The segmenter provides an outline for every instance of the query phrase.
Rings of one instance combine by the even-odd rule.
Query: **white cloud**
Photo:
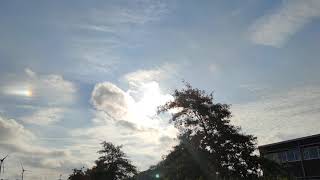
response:
[[[162,94],[158,83],[154,81],[150,82],[141,83],[140,86],[136,86],[132,89],[128,89],[126,92],[110,82],[99,83],[95,85],[93,92],[92,91],[91,101],[94,106],[96,110],[105,112],[110,117],[115,120],[123,120],[135,123],[140,127],[146,126],[147,127],[157,126],[159,122],[153,119],[156,114],[157,107],[172,99],[172,96],[168,94]],[[134,94],[135,98],[132,96]],[[101,118],[101,113],[99,115]]]
[[[139,70],[125,75],[121,80],[125,80],[129,85],[128,90],[123,90],[110,82],[105,82],[96,84],[92,93],[91,101],[96,111],[94,120],[95,126],[88,128],[79,129],[72,132],[73,136],[85,139],[89,138],[105,140],[125,145],[125,150],[139,168],[144,169],[160,160],[161,156],[167,153],[176,142],[175,138],[178,131],[166,120],[155,116],[156,112],[158,106],[172,99],[172,96],[161,91],[160,85],[159,81],[166,78],[174,72],[168,70],[169,65],[157,69],[143,70]],[[139,152],[135,151],[139,148]]]
[[[31,131],[25,128],[24,126],[13,119],[8,119],[0,116],[0,143],[2,144],[1,149],[5,149],[11,153],[19,152],[22,153],[29,155],[31,154],[36,155],[42,155],[54,157],[63,156],[67,156],[66,152],[57,150],[52,151],[46,148],[44,148],[37,144],[38,137],[34,135]]]
[[[7,77],[11,80],[6,80],[5,85],[1,87],[2,92],[6,95],[16,96],[18,95],[22,96],[27,96],[31,100],[36,103],[43,103],[47,105],[54,105],[71,104],[75,97],[76,87],[72,82],[66,80],[60,75],[53,74],[45,75],[40,75],[31,70],[27,68],[24,75],[20,76]]]
[[[48,100],[49,104],[59,104],[70,103],[73,101],[76,90],[76,88],[74,84],[69,81],[65,80],[61,75],[50,74],[48,75],[36,75],[33,71],[33,74],[31,73],[32,71],[27,69],[26,72],[27,73],[29,77],[27,80],[31,87],[33,92],[33,96],[36,98]]]
[[[27,123],[41,125],[49,125],[58,122],[62,117],[62,113],[65,111],[61,108],[55,107],[50,107],[48,108],[42,108],[31,115],[29,116],[23,117],[22,120]]]
[[[320,17],[320,0],[288,0],[283,2],[283,3],[280,7],[268,14],[258,19],[255,23],[251,28],[251,38],[254,43],[276,47],[280,47],[286,43],[290,37],[299,31],[307,24],[316,18]]]
[[[15,76],[11,77],[3,87],[1,87],[2,92],[10,101],[17,100],[19,101],[19,104],[12,108],[21,108],[25,111],[20,115],[20,119],[24,120],[24,122],[29,123],[40,125],[47,125],[55,123],[61,120],[66,108],[74,102],[76,95],[76,89],[75,85],[71,82],[64,79],[61,75],[51,74],[47,75],[39,74],[35,72],[26,67],[24,76]]]
[[[0,116],[0,141],[3,143],[12,143],[12,141],[19,141],[20,143],[24,141],[29,140],[34,138],[33,134],[22,126],[22,125],[18,123],[13,119],[7,119]]]
[[[36,77],[36,73],[30,69],[28,67],[27,69],[26,67],[25,72],[28,76],[33,78]]]
[[[134,0],[123,3],[117,1],[110,3],[101,4],[101,6],[93,8],[88,8],[87,11],[84,11],[69,22],[64,22],[63,27],[67,24],[70,25],[72,31],[71,36],[73,42],[69,51],[68,50],[70,58],[77,59],[77,65],[72,71],[82,76],[83,77],[78,79],[82,81],[86,78],[90,81],[103,80],[106,74],[112,72],[117,69],[120,61],[123,58],[121,54],[117,53],[119,48],[133,48],[141,45],[142,37],[144,37],[147,32],[147,28],[145,28],[149,23],[161,20],[169,11],[169,5],[167,4],[173,1],[162,0],[158,1],[142,0]],[[91,34],[98,34],[94,36]]]
[[[130,98],[125,92],[115,85],[109,82],[103,82],[105,83],[100,83],[96,84],[92,92],[91,99],[92,104],[94,105],[97,110],[99,110],[109,113],[107,114],[114,118],[119,119],[125,118],[128,112],[129,102],[129,98]]]
[[[140,70],[130,73],[126,74],[124,77],[127,82],[129,82],[129,84],[135,86],[139,86],[141,82],[142,83],[148,81],[157,81],[163,78],[164,75],[165,77],[165,73],[160,69],[156,69],[154,70]]]
[[[124,145],[124,150],[128,155],[130,159],[132,159],[134,164],[138,166],[141,171],[149,167],[148,166],[156,164],[161,158],[161,155],[167,154],[171,147],[176,144],[176,140],[174,138],[176,134],[176,129],[172,126],[161,127],[147,128],[138,128],[131,122],[129,127],[127,121],[113,121],[109,119],[104,125],[100,124],[96,126],[88,128],[83,128],[72,131],[72,133],[75,138],[87,139],[89,138],[95,141],[88,141],[87,145],[91,145],[93,148],[88,149],[86,146],[86,151],[90,151],[91,155],[95,153],[100,147],[98,143],[104,140],[120,145],[120,144]]]
[[[27,175],[31,178],[39,178],[39,175],[43,173],[65,172],[65,168],[69,170],[73,165],[74,168],[73,159],[70,152],[66,150],[57,149],[53,148],[45,147],[39,144],[39,140],[37,136],[27,129],[21,124],[15,120],[6,118],[0,116],[0,147],[1,155],[9,154],[9,156],[5,163],[6,163],[6,170],[4,176],[2,173],[2,178],[7,178],[12,179],[19,175],[19,163],[22,162],[26,169],[32,170],[33,173]],[[53,165],[52,161],[60,163]]]
[[[37,136],[37,133],[44,133],[52,127],[48,126],[43,129],[32,129],[36,127],[28,124],[46,125],[50,125],[61,120],[66,109],[73,104],[76,96],[76,88],[73,83],[65,79],[61,75],[53,74],[43,74],[37,73],[28,68],[21,74],[13,74],[1,77],[1,81],[3,85],[0,89],[0,97],[4,100],[3,105],[5,108],[2,114],[14,114],[14,119],[5,118],[0,115],[0,148],[1,156],[4,154],[10,154],[6,166],[7,168],[3,178],[15,179],[19,177],[19,161],[22,161],[25,167],[34,173],[26,174],[27,178],[36,179],[45,174],[49,179],[56,179],[56,174],[72,172],[70,170],[83,162],[75,157],[68,149],[58,146],[50,148],[51,144]],[[23,123],[21,123],[15,119],[22,120]],[[53,178],[51,174],[55,174]],[[8,107],[6,104],[8,101]],[[53,162],[56,162],[55,166]]]
[[[140,0],[128,2],[128,6],[118,5],[120,4],[113,4],[110,9],[110,6],[102,7],[98,9],[93,9],[91,12],[91,20],[101,25],[102,24],[110,26],[111,24],[115,27],[120,26],[125,26],[134,24],[139,25],[147,23],[152,21],[159,20],[163,15],[167,13],[169,9],[166,2],[162,0],[160,1]]]
[[[176,74],[178,70],[178,66],[175,64],[171,64],[167,63],[155,69],[144,69],[135,71],[124,75],[123,78],[127,83],[134,88],[134,87],[138,87],[142,85],[144,83],[154,81],[158,82],[169,78],[176,75]]]
[[[275,142],[319,133],[320,124],[319,121],[320,115],[319,111],[320,97],[320,87],[301,87],[292,89],[282,92],[265,92],[265,95],[260,94],[263,98],[256,101],[245,104],[236,104],[232,106],[232,111],[234,115],[232,122],[243,127],[245,132],[251,133],[257,136],[260,145],[263,144]]]

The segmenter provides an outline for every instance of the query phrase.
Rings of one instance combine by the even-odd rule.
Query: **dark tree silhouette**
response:
[[[85,168],[80,168],[82,169],[73,169],[73,173],[69,176],[68,180],[91,180],[89,175],[83,170]]]
[[[214,103],[212,94],[207,95],[204,91],[194,88],[190,84],[186,84],[185,89],[177,90],[173,93],[174,100],[169,102],[164,105],[159,107],[158,111],[159,113],[174,109],[178,110],[178,112],[174,113],[171,120],[180,131],[181,135],[183,135],[186,142],[190,142],[190,147],[194,147],[192,150],[192,154],[197,160],[198,156],[206,156],[206,161],[198,162],[203,165],[204,172],[207,172],[207,178],[212,179],[217,176],[224,177],[234,177],[247,179],[257,177],[259,169],[259,165],[258,156],[254,155],[254,151],[256,150],[256,139],[254,136],[241,133],[240,128],[230,124],[231,113],[229,104]]]
[[[97,152],[101,155],[95,162],[95,166],[92,168],[85,171],[83,169],[74,169],[72,174],[69,176],[69,180],[123,180],[127,180],[132,179],[133,176],[137,174],[137,169],[131,163],[127,158],[125,153],[121,150],[122,146],[116,146],[109,142],[104,141],[100,144],[102,144],[102,149]]]
[[[198,153],[197,152],[197,156],[194,156],[195,150],[190,144],[189,142],[184,141],[184,137],[179,137],[181,143],[174,147],[174,149],[166,156],[164,160],[159,163],[156,167],[156,171],[154,172],[158,172],[161,176],[161,179],[192,180],[197,180],[203,178],[204,178],[207,173],[205,168],[202,163],[206,161],[206,157],[200,155],[202,154]]]
[[[156,179],[165,180],[199,180],[203,176],[203,172],[201,171],[200,167],[197,163],[192,157],[192,156],[189,151],[185,149],[185,148],[182,144],[178,144],[180,145],[175,146],[173,150],[167,155],[165,159],[160,162],[155,166],[150,167],[149,169],[143,172],[139,173],[137,177],[134,179],[141,180],[158,180]]]
[[[93,179],[98,180],[102,179],[115,180],[120,180],[129,179],[134,176],[137,172],[136,167],[132,165],[130,161],[126,158],[126,154],[121,150],[122,146],[116,146],[111,143],[105,141],[101,143],[103,147],[98,153],[102,155],[95,161],[96,165],[90,170],[89,169],[89,173],[92,178]]]

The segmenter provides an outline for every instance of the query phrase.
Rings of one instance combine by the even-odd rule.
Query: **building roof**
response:
[[[308,136],[297,138],[284,141],[273,143],[259,146],[258,148],[263,148],[267,147],[272,146],[283,144],[297,141],[300,141],[312,138],[320,138],[320,134],[316,134],[314,135]]]

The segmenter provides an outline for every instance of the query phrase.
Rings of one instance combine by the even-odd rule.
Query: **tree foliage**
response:
[[[69,180],[85,180],[89,179],[96,180],[106,180],[104,179],[113,180],[126,180],[131,178],[137,174],[137,170],[135,166],[131,164],[131,163],[126,156],[126,154],[121,150],[122,146],[116,146],[109,142],[104,142],[100,143],[102,144],[102,149],[97,152],[101,155],[95,162],[95,166],[87,171],[83,171],[83,169],[77,170],[76,168],[71,176],[70,174]]]
[[[202,166],[199,166],[198,162],[193,158],[189,150],[187,150],[185,146],[182,144],[178,144],[180,145],[175,146],[173,150],[160,162],[155,166],[153,166],[149,169],[146,171],[139,174],[136,178],[138,180],[173,180],[196,180],[200,179],[203,175],[204,174],[200,168]]]
[[[180,133],[184,138],[184,142],[190,142],[190,147],[193,147],[193,156],[196,158],[203,155],[206,160],[198,163],[202,164],[204,170],[209,179],[218,175],[224,177],[234,177],[248,179],[248,178],[257,177],[259,168],[258,156],[253,153],[256,149],[256,137],[250,135],[246,135],[242,133],[240,128],[232,125],[230,122],[231,114],[229,105],[214,102],[212,93],[208,95],[203,91],[192,87],[187,83],[185,88],[181,90],[175,90],[174,95],[173,93],[174,100],[169,102],[164,105],[159,107],[158,111],[159,113],[171,110],[175,110],[179,112],[174,113],[171,120],[180,131]]]
[[[136,167],[131,164],[131,163],[126,157],[125,153],[121,150],[122,146],[116,146],[111,143],[106,142],[102,142],[103,149],[97,152],[102,155],[95,161],[96,165],[91,169],[90,173],[92,178],[97,180],[102,179],[119,180],[128,179],[137,173]]]
[[[90,175],[89,177],[88,173],[83,170],[85,168],[80,168],[82,169],[73,169],[73,173],[70,175],[68,179],[71,180],[90,180]]]
[[[258,156],[255,153],[256,149],[256,137],[242,133],[240,127],[233,126],[230,122],[231,114],[230,105],[214,102],[213,95],[192,87],[187,83],[185,88],[180,90],[175,90],[173,94],[174,100],[167,103],[157,109],[159,113],[170,111],[174,112],[171,120],[178,129],[180,133],[178,137],[179,142],[167,156],[156,165],[143,172],[138,174],[136,169],[126,157],[125,153],[121,151],[122,146],[116,146],[111,143],[106,142],[102,142],[102,149],[97,152],[101,155],[95,162],[95,166],[85,171],[74,169],[68,180],[100,180],[104,179],[113,180],[124,180],[128,179],[147,180],[159,179],[162,180],[203,180],[226,179],[257,179],[260,174],[262,169],[265,173],[264,179],[284,178],[288,177],[286,172],[281,165]]]

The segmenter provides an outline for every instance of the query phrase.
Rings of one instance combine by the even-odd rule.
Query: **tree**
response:
[[[170,153],[164,157],[162,161],[161,161],[155,166],[150,167],[148,170],[141,173],[135,178],[138,180],[192,180],[196,180],[200,179],[203,174],[204,174],[199,166],[198,161],[194,159],[190,151],[186,147],[185,143],[181,143],[176,145]]]
[[[158,111],[159,113],[171,110],[179,111],[173,114],[171,120],[179,130],[181,135],[184,137],[186,142],[190,142],[191,147],[193,147],[194,156],[203,155],[207,157],[205,162],[199,162],[205,166],[206,177],[211,179],[216,176],[225,177],[234,177],[247,179],[257,177],[259,169],[259,165],[258,156],[254,155],[254,151],[256,150],[256,137],[250,135],[246,135],[242,133],[240,128],[232,125],[230,122],[231,114],[229,104],[213,103],[213,97],[212,93],[208,95],[204,91],[194,88],[188,83],[185,88],[180,90],[175,90],[173,94],[174,100],[166,103],[165,105],[159,107]]]
[[[73,169],[73,173],[69,176],[68,180],[90,180],[90,176],[83,170],[85,168],[80,168],[82,169]]]
[[[97,180],[103,179],[104,180],[106,179],[111,180],[122,180],[129,179],[134,176],[137,172],[136,167],[132,165],[130,161],[126,158],[126,154],[121,150],[122,146],[116,146],[111,143],[105,141],[101,143],[103,147],[103,149],[97,152],[102,155],[95,162],[96,165],[90,170],[88,172],[90,175],[92,179]]]
[[[124,180],[128,180],[138,173],[135,166],[131,164],[131,163],[127,158],[125,153],[121,150],[122,146],[116,146],[109,142],[104,141],[100,144],[102,144],[102,149],[97,152],[102,155],[95,162],[95,166],[92,168],[85,171],[83,169],[85,168],[77,169],[73,169],[73,173],[69,176],[69,180]]]
[[[165,179],[190,180],[196,180],[200,178],[206,174],[206,170],[203,167],[201,163],[205,161],[206,158],[197,153],[197,156],[194,156],[195,152],[195,149],[191,146],[190,146],[189,142],[184,142],[183,137],[179,137],[180,141],[180,143],[176,146],[174,148],[165,158],[163,161],[158,164],[161,173],[163,178]]]

